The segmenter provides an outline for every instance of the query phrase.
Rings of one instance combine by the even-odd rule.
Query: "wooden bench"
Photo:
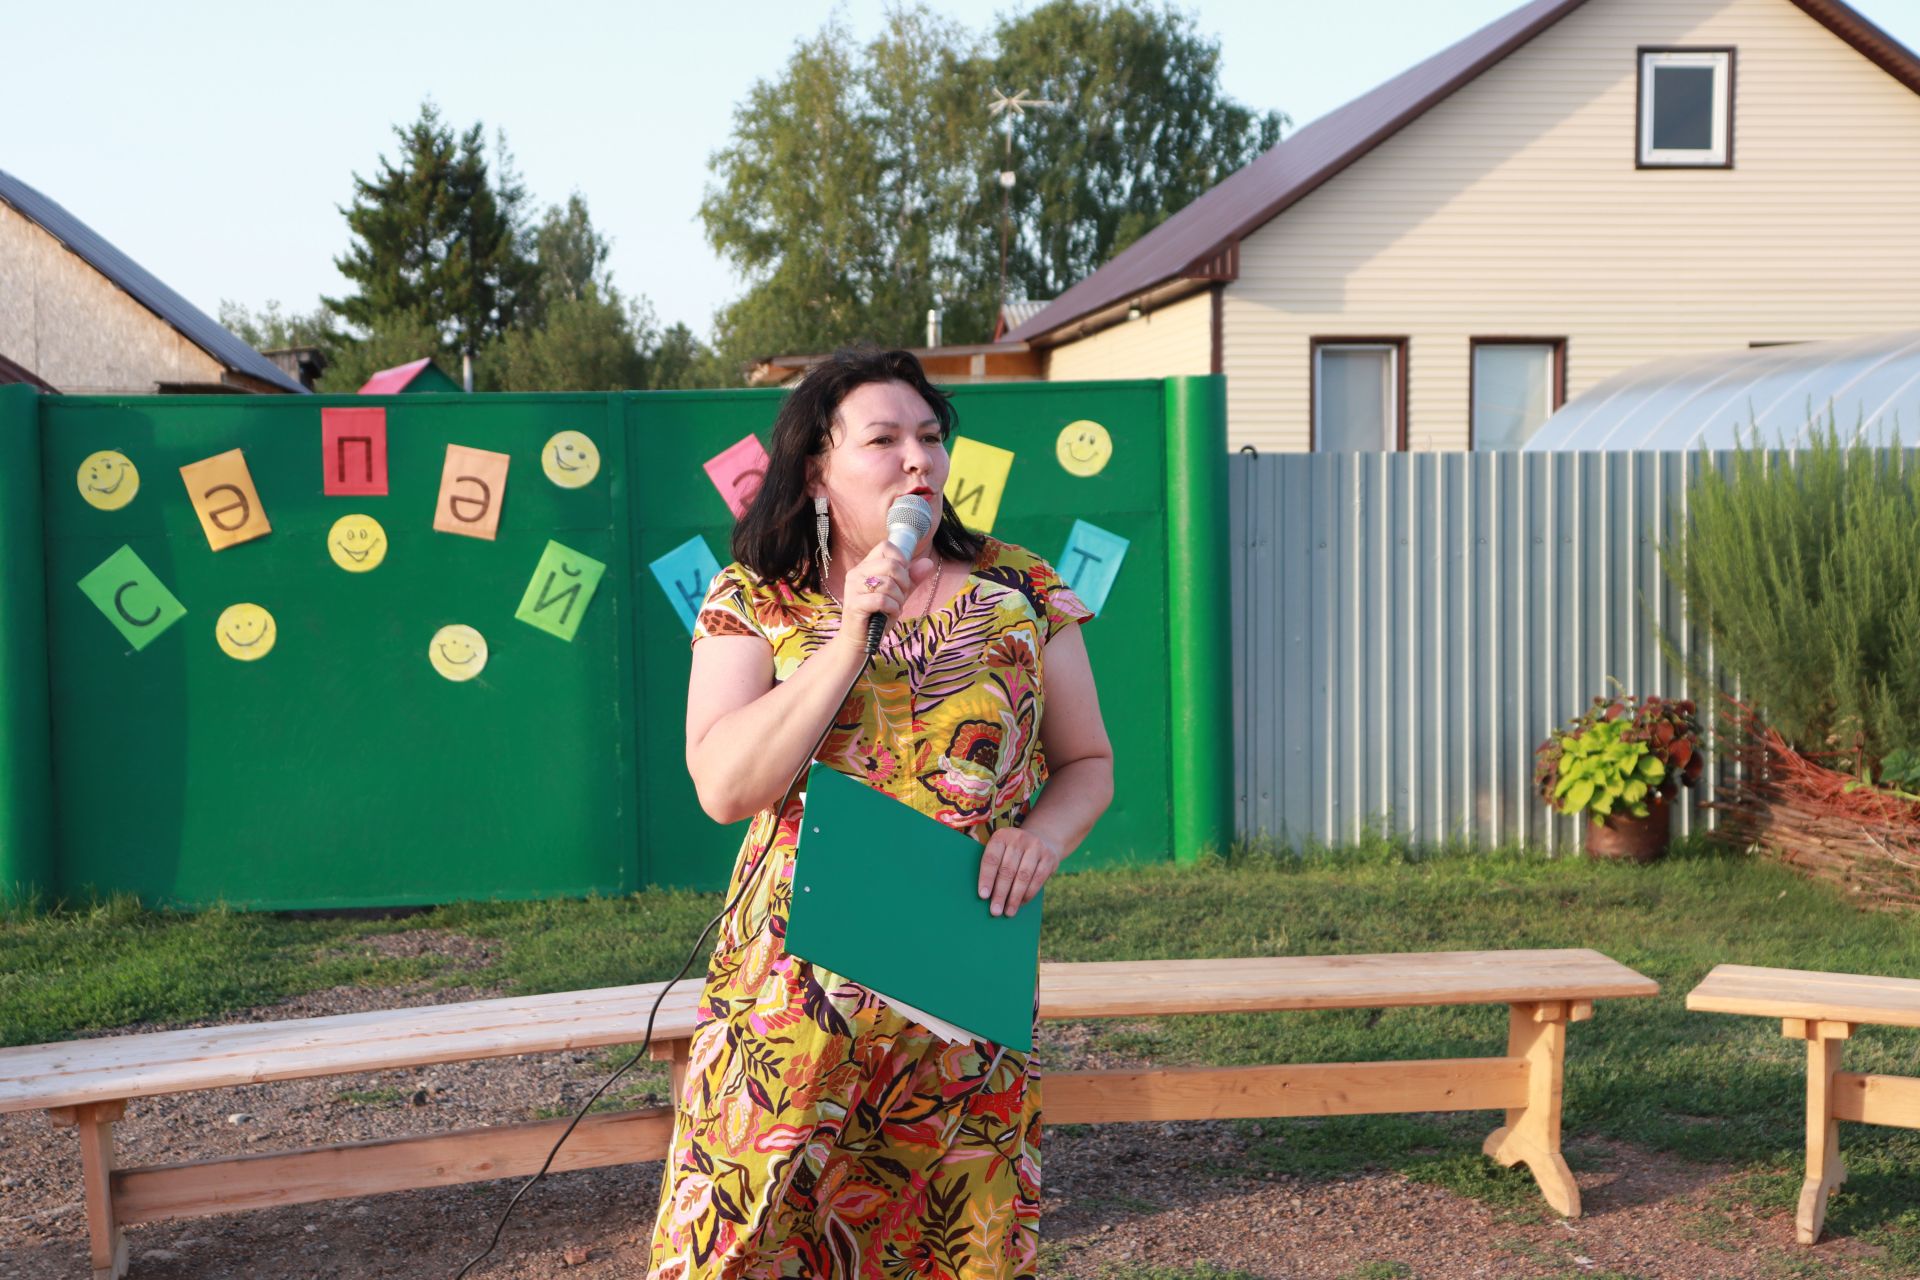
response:
[[[1781,1018],[1784,1036],[1807,1044],[1806,1132],[1807,1160],[1805,1177],[1796,1215],[1796,1237],[1801,1244],[1813,1244],[1821,1233],[1831,1190],[1843,1183],[1848,1173],[1839,1153],[1838,1121],[1920,1129],[1920,1078],[1840,1071],[1844,1043],[1860,1023],[1920,1028],[1920,980],[1724,964],[1716,967],[1685,999],[1688,1010]]]
[[[0,1112],[46,1109],[54,1123],[79,1129],[82,1179],[95,1280],[126,1274],[125,1225],[532,1174],[568,1122],[567,1118],[145,1168],[116,1168],[112,1135],[128,1100],[163,1094],[532,1053],[628,1044],[637,1041],[659,985],[644,985],[297,1020],[124,1036],[0,1050]],[[1504,1109],[1507,1120],[1485,1142],[1486,1153],[1505,1164],[1526,1163],[1551,1206],[1570,1217],[1579,1213],[1578,1190],[1560,1154],[1562,1070],[1567,1025],[1590,1016],[1596,998],[1655,995],[1656,983],[1592,950],[1550,950],[1058,964],[1041,965],[1040,1012],[1053,1019],[1491,1003],[1511,1005],[1506,1056],[1428,1061],[1046,1073],[1043,1111],[1051,1124]],[[560,1150],[554,1172],[663,1158],[671,1138],[671,1107],[587,1116]],[[653,1056],[669,1061],[676,1088],[685,1069],[700,984],[691,979],[669,993],[656,1023]]]

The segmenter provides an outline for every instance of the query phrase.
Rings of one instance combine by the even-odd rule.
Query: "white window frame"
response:
[[[1473,337],[1469,343],[1469,395],[1468,412],[1469,448],[1476,452],[1494,452],[1485,446],[1479,430],[1480,397],[1485,393],[1484,381],[1480,375],[1479,361],[1482,351],[1494,348],[1537,348],[1546,352],[1548,363],[1543,389],[1545,413],[1540,424],[1536,424],[1535,431],[1564,404],[1566,341],[1565,337]]]
[[[1331,350],[1337,352],[1351,351],[1384,352],[1388,355],[1386,408],[1387,414],[1385,451],[1400,452],[1405,433],[1401,418],[1401,398],[1406,372],[1402,366],[1405,339],[1314,339],[1312,344],[1313,384],[1310,431],[1313,451],[1321,452],[1324,448],[1322,395],[1326,384],[1321,353]]]
[[[1734,49],[1715,49],[1643,49],[1639,50],[1637,161],[1641,168],[1732,168]],[[1711,144],[1707,149],[1660,149],[1652,146],[1655,111],[1656,67],[1706,67],[1714,72]]]

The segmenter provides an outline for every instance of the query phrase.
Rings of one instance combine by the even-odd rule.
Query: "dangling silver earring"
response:
[[[820,573],[823,585],[830,566],[829,538],[830,532],[830,524],[827,498],[823,495],[813,498],[816,515],[818,548]]]

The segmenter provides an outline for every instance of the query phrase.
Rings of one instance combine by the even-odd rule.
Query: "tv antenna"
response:
[[[1002,218],[999,269],[999,302],[1003,312],[1008,299],[1007,270],[1011,227],[1010,206],[1011,193],[1016,181],[1012,153],[1013,128],[1016,118],[1023,118],[1029,108],[1063,108],[1066,103],[1030,97],[1027,90],[1021,89],[1010,95],[996,87],[989,109],[990,116],[1000,116],[1004,124],[1005,150],[1004,167],[999,171],[998,179],[1002,192]]]

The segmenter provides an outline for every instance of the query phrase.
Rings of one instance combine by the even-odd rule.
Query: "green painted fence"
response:
[[[732,518],[701,464],[748,433],[765,440],[780,392],[351,397],[59,397],[0,387],[0,889],[62,897],[126,890],[152,903],[294,909],[625,892],[652,884],[713,888],[723,884],[741,829],[716,827],[700,812],[682,761],[688,633],[648,566],[696,535],[725,563]],[[1117,800],[1071,865],[1192,857],[1231,838],[1224,410],[1219,380],[956,387],[961,435],[1016,452],[993,534],[1058,560],[1076,517],[1132,540],[1123,569],[1087,639],[1117,757]],[[76,584],[121,547],[130,547],[188,611],[137,652]],[[240,448],[273,532],[216,553],[210,549],[178,468]],[[494,541],[435,532],[432,521],[448,444],[502,452],[512,459]],[[321,409],[384,407],[390,483],[385,497],[324,496]],[[606,563],[607,574],[570,643],[514,618],[548,540]],[[390,538],[385,563],[369,573],[343,573],[325,549],[332,522],[351,511],[374,516]],[[107,448],[133,459],[140,493],[122,510],[100,511],[81,500],[76,479],[85,458]],[[272,653],[257,662],[235,662],[214,643],[215,619],[238,601],[265,606],[278,628]],[[599,479],[576,491],[550,484],[538,465],[543,444],[561,429],[587,433],[603,454]],[[440,678],[425,660],[433,633],[451,622],[477,627],[491,651],[483,676],[462,684]],[[1083,418],[1102,423],[1115,440],[1112,463],[1092,478],[1070,476],[1054,459],[1062,426]]]

